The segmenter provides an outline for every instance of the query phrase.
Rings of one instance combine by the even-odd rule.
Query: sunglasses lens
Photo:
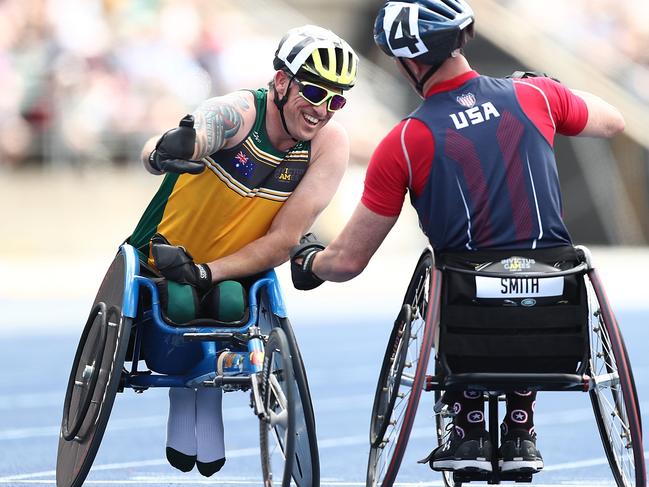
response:
[[[341,109],[345,106],[346,102],[346,98],[344,96],[340,95],[334,95],[331,100],[329,104],[329,109],[332,111],[336,111]]]
[[[328,92],[324,89],[315,85],[303,85],[302,89],[302,93],[305,98],[312,103],[317,105],[321,103],[327,96]]]

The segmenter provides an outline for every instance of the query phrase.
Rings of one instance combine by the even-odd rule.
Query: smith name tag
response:
[[[540,278],[520,278],[516,277],[506,278],[496,278],[476,276],[476,298],[512,298],[535,297],[544,297],[559,296],[563,294],[564,284],[564,277]]]

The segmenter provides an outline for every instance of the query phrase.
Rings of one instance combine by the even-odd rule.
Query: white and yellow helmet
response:
[[[353,87],[357,78],[358,57],[354,51],[348,43],[331,31],[314,25],[306,25],[289,30],[281,40],[275,53],[273,65],[276,70],[286,70],[294,75],[317,82],[321,82],[344,90]]]

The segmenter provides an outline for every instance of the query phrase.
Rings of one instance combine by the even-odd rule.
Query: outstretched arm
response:
[[[205,157],[223,148],[233,146],[241,141],[254,121],[255,113],[252,95],[246,92],[236,92],[225,96],[212,98],[205,101],[193,112],[194,124],[196,135],[193,144],[193,148],[189,147],[187,152],[192,151],[191,159],[198,162]],[[150,156],[161,136],[155,136],[148,140],[145,144],[141,154],[141,159],[146,169],[153,174],[161,174],[165,172],[151,165]]]
[[[588,119],[584,129],[577,135],[581,136],[602,137],[611,137],[623,131],[625,127],[625,121],[619,110],[596,95],[586,92],[572,89],[571,91],[585,101],[588,111]]]
[[[350,280],[360,274],[365,268],[374,254],[397,221],[398,216],[388,217],[380,215],[370,210],[361,202],[357,207],[353,215],[340,234],[325,250],[317,253],[314,258],[312,269],[313,273],[321,279],[338,282]]]

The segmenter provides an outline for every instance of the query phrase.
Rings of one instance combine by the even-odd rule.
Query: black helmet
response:
[[[470,6],[463,0],[388,0],[379,12],[374,25],[374,38],[377,45],[389,56],[399,58],[409,58],[433,66],[439,65],[456,50],[463,47],[474,34],[474,14]]]

